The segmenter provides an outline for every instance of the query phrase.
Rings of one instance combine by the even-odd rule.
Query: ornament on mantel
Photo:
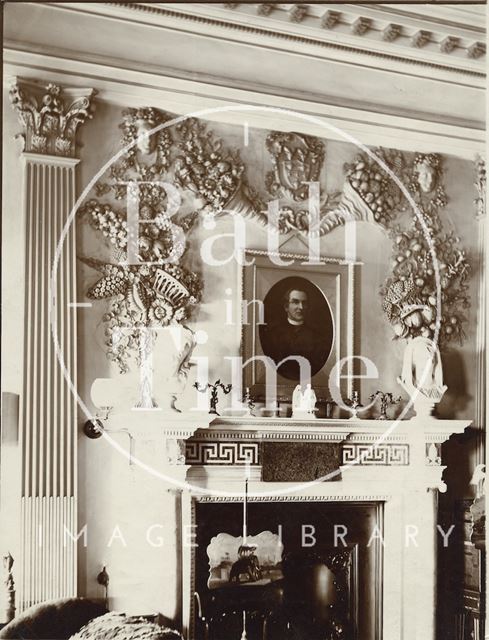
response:
[[[297,419],[315,419],[317,397],[310,383],[308,383],[303,392],[301,386],[302,385],[297,385],[294,390],[292,397],[292,418]]]
[[[389,419],[387,415],[387,407],[393,405],[398,404],[401,400],[401,396],[394,398],[393,394],[389,392],[384,392],[378,389],[375,393],[369,396],[369,399],[374,402],[375,400],[380,399],[380,415],[376,418],[379,420],[385,420]]]
[[[398,381],[408,394],[413,403],[413,407],[417,417],[426,418],[432,417],[435,406],[440,402],[447,388],[443,383],[443,373],[440,353],[438,347],[431,339],[419,336],[408,341],[404,353],[402,372]]]
[[[358,413],[365,409],[362,403],[361,405],[359,393],[358,391],[353,391],[352,397],[346,401],[346,405],[348,406],[348,410],[352,413],[350,420],[359,420]]]
[[[255,407],[255,403],[253,397],[251,396],[250,389],[249,387],[246,387],[245,393],[243,399],[243,401],[246,406],[246,411],[245,415],[248,416],[253,416],[253,410]]]
[[[192,385],[196,388],[198,392],[203,393],[207,393],[209,389],[211,392],[210,399],[210,403],[209,414],[218,415],[220,414],[217,412],[218,398],[218,392],[220,388],[226,395],[230,392],[232,388],[232,384],[224,384],[218,379],[214,384],[208,383],[204,385],[197,381]]]

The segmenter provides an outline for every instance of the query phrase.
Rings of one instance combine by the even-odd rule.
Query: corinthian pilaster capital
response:
[[[76,133],[80,125],[84,123],[88,118],[92,118],[93,108],[91,101],[95,93],[94,89],[74,88],[62,88],[58,85],[50,84],[45,87],[34,82],[15,78],[12,82],[9,94],[12,105],[17,113],[24,130],[20,135],[24,142],[23,151],[28,152],[73,158],[76,154]]]

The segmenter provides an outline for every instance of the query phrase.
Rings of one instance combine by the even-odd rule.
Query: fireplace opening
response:
[[[380,536],[371,535],[375,531],[383,532],[383,502],[332,502],[304,499],[270,502],[250,501],[247,514],[247,536],[243,539],[243,508],[241,502],[224,502],[205,497],[194,501],[195,541],[197,545],[193,550],[193,591],[195,595],[192,610],[193,637],[199,640],[240,640],[243,636],[250,640],[340,640],[379,640],[381,636],[382,578],[382,546]]]

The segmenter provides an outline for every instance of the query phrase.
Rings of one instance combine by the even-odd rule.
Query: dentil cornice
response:
[[[436,6],[436,12],[425,10],[425,6],[399,5],[341,4],[231,3],[202,4],[194,3],[165,3],[124,2],[120,3],[106,3],[116,11],[118,7],[155,16],[178,18],[189,23],[207,24],[211,28],[224,28],[245,33],[284,39],[291,42],[313,44],[324,47],[356,49],[360,52],[396,60],[404,59],[434,67],[442,65],[459,72],[484,74],[485,40],[484,13],[477,13],[478,6],[462,7]]]

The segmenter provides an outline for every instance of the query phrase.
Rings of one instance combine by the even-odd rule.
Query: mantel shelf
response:
[[[460,434],[471,424],[471,420],[419,420],[415,418],[410,420],[326,419],[301,420],[279,417],[265,417],[242,416],[238,417],[216,417],[205,431],[199,429],[198,436],[202,436],[206,432],[213,437],[218,433],[241,434],[246,434],[264,437],[278,435],[293,437],[295,434],[299,440],[306,436],[321,436],[325,439],[338,439],[343,440],[349,437],[364,436],[371,436],[388,439],[399,437],[410,439],[424,432],[426,441],[442,442],[454,434]]]

